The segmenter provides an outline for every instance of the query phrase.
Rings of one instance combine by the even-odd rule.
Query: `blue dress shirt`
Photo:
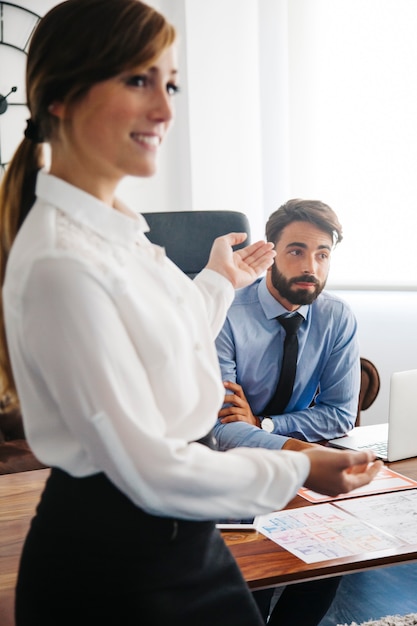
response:
[[[219,420],[215,427],[215,435],[222,450],[239,446],[281,448],[288,436],[307,441],[318,441],[343,435],[353,427],[356,419],[360,386],[360,360],[356,320],[347,303],[325,291],[311,304],[300,307],[298,311],[305,319],[298,332],[299,347],[296,376],[292,395],[284,414],[272,416],[274,424],[274,434],[270,434],[245,422],[222,424]],[[263,415],[263,410],[274,391],[279,377],[282,360],[285,331],[275,318],[279,315],[288,312],[268,291],[265,278],[261,278],[248,287],[237,291],[223,328],[217,338],[216,343],[223,381],[232,381],[241,385],[254,415]],[[314,407],[310,405],[315,397]]]

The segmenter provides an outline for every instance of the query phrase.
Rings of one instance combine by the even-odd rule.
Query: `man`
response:
[[[299,449],[319,441],[343,435],[353,427],[356,418],[360,385],[360,361],[356,321],[347,304],[323,290],[328,276],[332,251],[342,239],[342,228],[334,211],[323,202],[295,199],[287,202],[271,215],[266,225],[266,238],[275,244],[276,255],[274,263],[263,278],[258,279],[253,285],[238,291],[216,343],[226,394],[226,403],[220,412],[215,434],[219,447],[224,450],[238,446]],[[269,625],[300,624],[316,626],[329,607],[340,579],[327,580],[287,587],[270,617]],[[275,393],[281,373],[286,333],[282,321],[276,318],[295,313],[301,315],[297,332],[298,352],[294,382],[284,382]],[[269,606],[271,592],[256,594],[260,607],[265,600]]]

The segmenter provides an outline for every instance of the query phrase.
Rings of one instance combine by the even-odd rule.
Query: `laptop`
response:
[[[391,374],[388,423],[357,427],[344,436],[327,442],[333,447],[358,450],[367,449],[373,450],[379,459],[390,462],[417,456],[417,369],[399,372]]]

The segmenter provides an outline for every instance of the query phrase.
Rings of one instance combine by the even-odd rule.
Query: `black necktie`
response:
[[[277,415],[283,413],[291,397],[295,378],[298,352],[298,343],[297,332],[304,319],[299,313],[297,313],[289,317],[282,315],[277,318],[278,322],[282,325],[286,332],[284,344],[283,357],[281,372],[277,386],[273,395],[262,413],[264,415]]]

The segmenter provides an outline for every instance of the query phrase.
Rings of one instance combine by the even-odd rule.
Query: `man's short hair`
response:
[[[311,223],[319,229],[329,234],[335,246],[343,239],[342,227],[334,211],[327,205],[320,201],[314,200],[292,199],[284,204],[271,214],[266,224],[266,239],[276,245],[280,238],[283,230],[286,226],[296,221]]]

